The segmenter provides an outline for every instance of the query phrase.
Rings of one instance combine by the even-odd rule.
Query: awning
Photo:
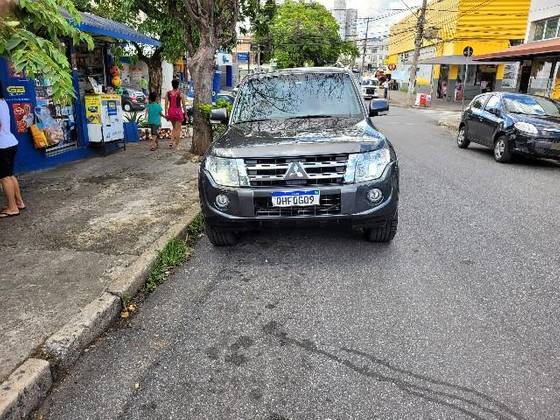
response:
[[[443,56],[435,57],[427,59],[419,60],[418,64],[432,64],[455,65],[489,65],[502,64],[501,62],[491,61],[486,61],[482,62],[478,61],[473,61],[473,57],[466,57],[462,55],[449,55],[447,56]]]
[[[125,25],[111,20],[88,13],[80,13],[81,21],[77,27],[82,31],[90,34],[97,35],[106,36],[117,39],[127,41],[158,47],[161,45],[159,41],[148,36]],[[66,11],[62,11],[62,13],[68,20],[72,20],[70,16]]]
[[[560,55],[560,38],[542,41],[532,42],[511,47],[506,50],[494,53],[478,56],[474,58],[476,61],[483,60],[516,61],[520,61],[526,59],[530,59],[536,56],[556,55]]]

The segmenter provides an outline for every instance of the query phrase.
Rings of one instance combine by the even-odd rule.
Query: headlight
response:
[[[538,129],[532,124],[525,122],[516,122],[514,125],[515,128],[525,134],[532,135],[534,136],[538,134]]]
[[[236,187],[243,186],[249,186],[249,180],[244,163],[243,159],[233,159],[208,156],[205,162],[205,168],[210,174],[216,183],[222,186]]]
[[[345,182],[348,183],[359,182],[377,179],[382,175],[385,169],[391,160],[389,148],[384,148],[371,152],[354,154],[350,154],[345,177]]]

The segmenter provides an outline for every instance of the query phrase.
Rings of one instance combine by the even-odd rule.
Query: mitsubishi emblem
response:
[[[284,180],[295,180],[306,179],[308,178],[307,174],[302,165],[300,162],[291,162],[285,175],[284,176]]]

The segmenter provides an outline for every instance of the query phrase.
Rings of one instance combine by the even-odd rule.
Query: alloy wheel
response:
[[[497,141],[494,148],[494,154],[496,159],[498,160],[502,159],[503,156],[506,148],[505,141],[501,138],[497,140]]]

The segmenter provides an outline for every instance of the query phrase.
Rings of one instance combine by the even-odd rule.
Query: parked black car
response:
[[[121,97],[122,106],[123,110],[128,112],[133,111],[141,111],[145,109],[146,103],[146,98],[143,92],[127,87],[123,87]]]
[[[249,76],[241,85],[230,117],[225,109],[214,110],[211,117],[213,121],[229,122],[226,132],[210,147],[200,167],[199,188],[208,237],[214,245],[234,245],[240,232],[264,226],[289,224],[340,223],[363,229],[368,240],[378,242],[391,241],[397,232],[398,214],[399,174],[397,157],[391,143],[375,127],[368,116],[389,108],[385,100],[373,101],[369,113],[360,97],[360,91],[349,71],[337,68],[306,68],[285,70]]]
[[[522,94],[497,92],[484,94],[476,96],[463,113],[458,131],[457,140],[458,147],[465,148],[472,142],[493,148],[495,160],[499,162],[509,162],[514,154],[523,154],[537,157],[560,158],[560,103],[544,97]]]

